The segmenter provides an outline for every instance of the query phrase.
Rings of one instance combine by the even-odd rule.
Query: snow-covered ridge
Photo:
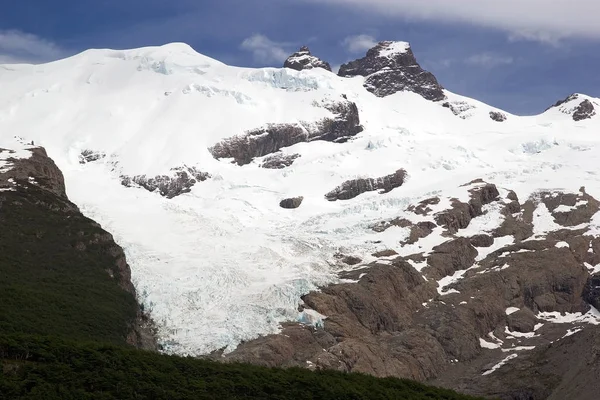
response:
[[[225,347],[232,348],[241,341],[278,331],[280,322],[299,318],[297,308],[300,296],[320,286],[338,280],[331,257],[341,246],[366,256],[386,245],[404,240],[402,228],[387,230],[382,239],[369,228],[376,222],[397,217],[399,212],[426,197],[452,191],[478,177],[515,190],[522,199],[538,189],[557,188],[575,190],[585,185],[589,193],[600,199],[600,179],[596,169],[600,162],[600,146],[594,133],[600,126],[596,118],[583,127],[549,112],[533,117],[512,116],[502,123],[490,120],[489,111],[501,111],[482,103],[445,91],[448,100],[469,103],[468,118],[460,118],[439,104],[406,90],[378,98],[364,88],[364,77],[343,78],[322,69],[300,71],[273,68],[255,69],[231,67],[196,53],[188,45],[176,44],[133,50],[93,50],[51,64],[0,67],[0,142],[18,135],[45,147],[65,175],[68,195],[86,215],[100,222],[126,251],[138,293],[161,327],[162,342],[173,352],[199,354]],[[260,168],[260,158],[240,167],[228,159],[216,160],[208,149],[221,141],[267,125],[319,121],[332,117],[332,112],[317,104],[339,100],[342,95],[356,104],[364,130],[344,143],[317,141],[283,147],[283,154],[299,154],[291,166],[280,169]],[[188,193],[169,199],[141,188],[122,186],[121,176],[161,176],[182,165],[210,174],[211,178],[195,184]],[[328,202],[324,195],[349,179],[384,177],[403,168],[408,177],[403,185],[387,193],[366,192],[350,200]],[[305,197],[299,209],[285,210],[278,206],[282,198]],[[85,151],[106,155],[80,165],[81,154]]]
[[[410,49],[410,45],[408,42],[398,41],[388,41],[380,43],[379,54],[380,57],[392,57],[401,54],[406,53]]]

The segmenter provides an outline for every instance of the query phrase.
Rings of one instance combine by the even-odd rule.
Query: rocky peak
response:
[[[600,107],[600,104],[594,99],[587,96],[576,93],[569,96],[565,99],[559,101],[545,111],[556,108],[563,113],[571,116],[574,121],[579,121],[592,118],[596,113],[596,107]]]
[[[343,77],[362,76],[366,77],[364,87],[379,97],[384,97],[400,91],[412,91],[429,100],[436,101],[445,99],[443,88],[438,82],[434,75],[427,71],[423,70],[416,60],[409,43],[405,42],[383,41],[367,51],[366,57],[341,65],[338,75]]]
[[[332,72],[330,64],[322,60],[317,57],[312,55],[308,47],[303,45],[299,50],[288,57],[284,64],[284,68],[288,68],[293,69],[299,71],[307,69],[322,68]]]

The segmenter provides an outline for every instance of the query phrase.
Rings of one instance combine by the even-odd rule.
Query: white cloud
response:
[[[376,39],[373,36],[365,34],[356,35],[347,37],[343,40],[342,45],[346,48],[348,52],[355,54],[356,53],[361,53],[365,52],[375,46],[377,43]]]
[[[392,16],[410,19],[463,23],[479,26],[500,29],[510,33],[513,38],[551,42],[564,38],[575,37],[600,39],[600,24],[597,19],[600,14],[600,1],[596,0],[431,0],[416,1],[412,0],[303,0],[315,3],[343,5],[356,8],[363,12],[376,12],[386,16]]]
[[[64,51],[57,45],[51,41],[39,37],[35,35],[14,30],[6,31],[0,30],[0,63],[37,63],[50,61],[58,59],[64,56]]]
[[[244,40],[241,44],[242,49],[252,52],[255,61],[261,63],[273,63],[278,62],[283,63],[285,59],[289,56],[290,52],[286,51],[285,49],[289,44],[286,43],[276,42],[261,34],[254,34]]]
[[[498,66],[512,64],[515,60],[511,57],[487,52],[484,53],[473,55],[467,58],[465,61],[468,64],[489,68],[497,67]]]

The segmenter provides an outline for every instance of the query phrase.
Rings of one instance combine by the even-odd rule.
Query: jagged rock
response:
[[[96,161],[105,157],[107,155],[103,152],[100,152],[87,149],[83,150],[79,156],[79,164],[83,164]]]
[[[30,176],[35,179],[36,185],[57,195],[62,198],[66,198],[64,179],[63,175],[52,159],[48,157],[46,150],[42,147],[31,147],[27,149],[32,153],[30,157],[25,159],[8,157],[7,160],[10,164],[10,168],[8,168],[0,174],[0,188],[8,188],[14,186],[9,180],[19,183],[27,183]],[[14,153],[14,150],[4,149],[0,148],[0,152]]]
[[[325,195],[328,201],[345,200],[349,200],[363,193],[370,191],[380,190],[380,193],[386,193],[402,185],[404,181],[406,174],[405,170],[401,169],[392,174],[378,178],[362,178],[346,181],[330,192]]]
[[[301,196],[299,197],[289,198],[281,200],[280,204],[279,204],[281,208],[288,209],[293,209],[298,208],[301,204],[304,198]]]
[[[373,253],[372,256],[375,257],[379,258],[386,257],[391,257],[399,254],[394,250],[388,249],[386,250],[384,250]]]
[[[495,185],[491,184],[486,184],[469,190],[471,198],[468,203],[461,202],[456,199],[451,199],[451,204],[452,208],[435,214],[435,220],[438,225],[445,227],[450,234],[456,233],[460,229],[466,228],[469,224],[472,218],[482,215],[482,207],[487,204],[495,200],[500,195]]]
[[[552,106],[547,109],[554,108],[558,107],[560,111],[571,116],[574,121],[579,121],[593,117],[596,113],[594,105],[589,99],[584,99],[580,101],[580,95],[576,93],[569,96],[565,99],[559,101]]]
[[[412,205],[408,207],[408,211],[414,212],[415,214],[420,215],[427,216],[433,210],[428,206],[439,204],[441,200],[440,199],[439,197],[434,197],[432,198],[426,199],[420,202],[416,206]]]
[[[400,244],[413,244],[417,242],[421,239],[426,237],[430,235],[437,226],[436,224],[430,221],[422,221],[412,226],[407,240]]]
[[[475,247],[488,247],[492,246],[494,242],[494,238],[492,236],[485,234],[479,234],[471,237],[470,240],[471,244]]]
[[[338,74],[343,77],[362,76],[366,77],[364,87],[379,97],[384,97],[400,91],[412,91],[429,100],[438,101],[446,98],[442,87],[437,81],[434,75],[422,69],[416,60],[408,43],[400,42],[382,41],[368,51],[365,57],[342,65]]]
[[[534,331],[535,326],[538,321],[534,313],[528,307],[524,307],[519,310],[507,316],[507,323],[510,330],[523,333],[532,332]]]
[[[446,276],[453,275],[455,271],[465,270],[472,266],[478,253],[476,249],[471,244],[469,238],[458,238],[448,241],[438,246],[434,247],[431,253],[427,259],[428,266],[422,271],[428,276],[438,280]]]
[[[465,101],[453,101],[451,102],[446,102],[442,103],[442,107],[450,109],[454,115],[458,116],[462,119],[467,119],[472,115],[468,111],[475,109],[475,106]]]
[[[587,281],[583,293],[583,299],[590,304],[596,308],[600,310],[600,274],[595,274],[590,276]]]
[[[556,223],[563,226],[576,226],[585,223],[589,223],[591,218],[600,210],[600,203],[591,196],[585,193],[585,188],[581,188],[579,194],[569,193],[556,193],[544,192],[540,193],[541,200],[552,214]]]
[[[503,113],[495,111],[490,111],[489,115],[492,120],[499,122],[504,122],[507,118],[507,116]]]
[[[595,109],[592,103],[588,99],[584,99],[577,107],[573,113],[572,117],[574,121],[579,121],[590,118],[595,115]]]
[[[307,69],[322,68],[326,70],[332,72],[331,67],[329,63],[323,61],[317,57],[313,56],[307,46],[302,46],[299,51],[296,52],[289,56],[284,63],[284,68],[290,68],[299,71]]]
[[[291,166],[296,159],[301,156],[298,154],[290,154],[276,153],[269,156],[265,157],[260,167],[268,169],[282,169]]]
[[[341,253],[337,253],[333,256],[338,259],[342,262],[342,263],[353,266],[358,264],[362,262],[362,259],[358,257],[350,255],[345,255]]]
[[[249,131],[244,134],[226,139],[208,149],[216,159],[227,158],[232,158],[237,164],[242,165],[250,163],[256,157],[260,157],[277,152],[282,148],[299,143],[320,140],[335,142],[343,141],[361,132],[363,128],[360,124],[358,109],[355,103],[345,100],[337,102],[328,102],[322,105],[334,114],[335,118],[326,118],[316,123],[270,124],[264,127]]]
[[[174,175],[160,175],[153,177],[148,177],[145,175],[138,175],[133,177],[125,176],[121,176],[121,183],[123,186],[130,187],[137,185],[151,192],[158,190],[159,194],[170,199],[184,193],[190,192],[192,187],[198,182],[204,181],[210,177],[210,174],[199,171],[193,167],[178,167],[171,169]]]

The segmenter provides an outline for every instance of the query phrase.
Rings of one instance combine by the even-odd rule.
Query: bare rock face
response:
[[[261,168],[270,169],[282,169],[291,166],[296,159],[301,156],[298,154],[284,154],[280,152],[268,156],[264,158],[262,163],[260,166]]]
[[[210,177],[210,174],[199,171],[193,167],[178,167],[172,169],[174,175],[161,175],[153,177],[148,177],[145,175],[138,175],[133,177],[121,176],[121,181],[122,185],[128,187],[139,186],[151,192],[158,191],[159,194],[170,199],[184,193],[190,192],[192,187],[198,182],[204,181]]]
[[[507,118],[507,116],[503,113],[494,111],[490,111],[489,115],[491,119],[497,122],[504,122]]]
[[[322,68],[326,70],[332,72],[331,67],[328,62],[323,61],[317,57],[313,56],[307,46],[302,46],[299,51],[296,52],[289,56],[284,63],[284,68],[288,68],[293,69],[299,71],[307,69]]]
[[[55,194],[63,198],[66,198],[64,179],[63,175],[52,159],[48,157],[46,150],[42,147],[31,147],[27,149],[32,153],[30,157],[25,159],[19,158],[11,158],[10,155],[15,153],[13,150],[0,148],[0,153],[8,153],[9,168],[0,175],[0,188],[11,188],[14,184],[11,182],[29,182],[29,178],[32,177],[38,186]]]
[[[316,123],[270,124],[264,127],[249,131],[241,135],[232,137],[214,145],[209,150],[216,159],[231,158],[239,165],[249,164],[256,157],[260,157],[274,153],[281,149],[298,143],[322,140],[333,142],[342,142],[361,132],[363,128],[360,124],[358,109],[355,103],[345,100],[337,102],[327,102],[322,106],[335,114],[334,118],[326,118]]]
[[[380,190],[380,193],[386,193],[402,185],[406,176],[405,170],[401,169],[392,174],[378,178],[361,178],[347,181],[325,195],[328,201],[345,200],[349,200],[363,193],[370,191]]]
[[[368,51],[365,57],[348,63],[341,66],[338,75],[344,77],[365,76],[365,88],[379,97],[385,97],[400,91],[413,91],[428,100],[438,101],[446,98],[442,87],[437,81],[434,75],[422,69],[416,60],[409,44],[405,42],[382,41]]]
[[[289,198],[281,200],[280,204],[279,204],[281,208],[288,209],[293,209],[298,208],[301,204],[304,198],[301,196],[299,197]]]

